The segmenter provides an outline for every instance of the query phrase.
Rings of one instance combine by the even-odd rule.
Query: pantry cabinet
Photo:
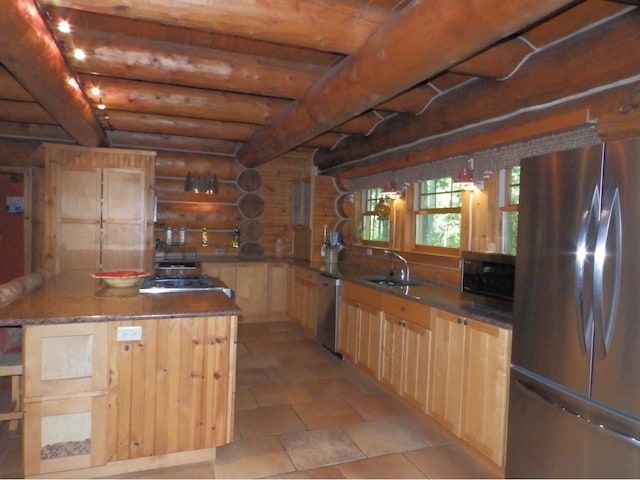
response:
[[[45,265],[56,272],[67,270],[109,270],[126,269],[147,270],[152,263],[153,192],[155,152],[112,149],[95,149],[58,145],[45,145],[45,191],[47,210],[45,218]]]
[[[391,388],[422,411],[427,413],[429,394],[430,360],[431,350],[430,307],[417,302],[390,295],[383,295],[383,306],[384,314],[381,370],[380,381]]]
[[[455,434],[500,466],[504,465],[511,334],[509,330],[433,308],[432,312],[433,344],[431,391],[429,414]]]

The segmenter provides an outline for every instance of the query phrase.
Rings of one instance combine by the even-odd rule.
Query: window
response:
[[[518,209],[520,190],[520,165],[504,171],[504,180],[503,184],[504,200],[501,207],[502,215],[502,227],[503,231],[502,240],[502,252],[508,254],[515,255],[517,246],[518,213]]]
[[[363,197],[363,240],[371,242],[380,242],[389,243],[389,221],[388,217],[384,218],[380,218],[375,214],[375,210],[382,197],[382,188],[373,188],[365,190]]]
[[[460,248],[461,216],[462,190],[454,187],[453,180],[450,176],[436,179],[419,182],[419,188],[416,195],[416,231],[415,242],[417,247]]]

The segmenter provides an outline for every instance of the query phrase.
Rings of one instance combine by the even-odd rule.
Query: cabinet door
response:
[[[304,306],[303,309],[303,324],[305,328],[311,335],[315,337],[317,330],[317,285],[314,283],[304,282],[302,285],[302,301]]]
[[[359,304],[348,298],[342,297],[341,301],[339,331],[339,349],[345,358],[354,362],[356,357],[358,344],[357,339],[359,308]]]
[[[431,388],[431,400],[429,404],[429,412],[431,416],[457,435],[460,433],[460,420],[463,377],[464,355],[464,342],[465,328],[457,315],[437,309],[432,309],[433,348]]]
[[[238,306],[242,309],[244,314],[264,314],[267,307],[267,264],[263,263],[255,264],[238,264],[235,294],[235,299]]]
[[[145,263],[147,216],[147,195],[145,170],[139,169],[104,168],[103,172],[102,241],[101,247],[102,269],[106,271],[121,269],[134,269],[143,270],[148,267]]]
[[[269,314],[279,314],[284,315],[286,311],[287,299],[287,290],[288,266],[285,264],[270,264],[268,267],[268,274],[269,278],[268,283],[268,297],[267,301],[268,307],[267,309]]]
[[[107,460],[106,446],[107,404],[107,394],[95,396],[86,396],[70,398],[58,398],[54,400],[29,402],[25,403],[24,422],[24,445],[29,447],[24,449],[24,472],[26,476],[104,465]]]
[[[383,326],[383,336],[381,366],[381,371],[380,378],[382,383],[391,388],[399,394],[402,392],[402,381],[404,342],[405,338],[404,333],[403,320],[396,316],[385,312]]]
[[[465,364],[461,430],[461,437],[501,467],[504,462],[509,376],[511,331],[480,322],[469,320],[465,338]]]
[[[107,353],[108,341],[108,331],[107,323],[86,323],[24,326],[24,347],[26,354],[24,360],[24,394],[25,398],[95,392],[106,392],[108,371]]]
[[[237,269],[235,263],[228,263],[222,262],[218,263],[212,262],[207,262],[202,265],[203,273],[219,279],[228,287],[235,291],[236,289],[236,277]]]
[[[55,260],[54,270],[58,271],[79,269],[98,270],[100,266],[99,246],[100,242],[101,196],[101,169],[93,168],[68,170],[58,166],[53,166],[54,183],[56,186],[55,231],[48,233],[54,237],[49,239],[52,244],[52,249]]]
[[[379,378],[380,373],[382,330],[382,316],[380,311],[373,307],[361,303],[359,310],[359,319],[357,340],[358,344],[356,358],[356,363],[375,378]]]
[[[411,322],[406,322],[403,329],[404,337],[404,348],[402,364],[403,377],[401,395],[417,406],[421,410],[426,413],[428,408],[429,390],[430,359],[431,351],[431,331],[423,326],[417,325]]]

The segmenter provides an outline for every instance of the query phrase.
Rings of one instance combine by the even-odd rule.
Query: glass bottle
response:
[[[181,226],[179,230],[178,240],[178,244],[183,247],[186,243],[186,228],[183,226]]]
[[[204,246],[208,246],[208,233],[206,228],[205,226],[202,230],[201,237],[201,245]]]

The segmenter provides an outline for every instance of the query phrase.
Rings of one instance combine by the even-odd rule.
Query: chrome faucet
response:
[[[409,283],[410,279],[410,273],[409,266],[407,260],[403,256],[396,252],[389,250],[385,250],[383,255],[388,256],[395,257],[403,262],[405,267],[401,270],[401,274],[400,279]]]

